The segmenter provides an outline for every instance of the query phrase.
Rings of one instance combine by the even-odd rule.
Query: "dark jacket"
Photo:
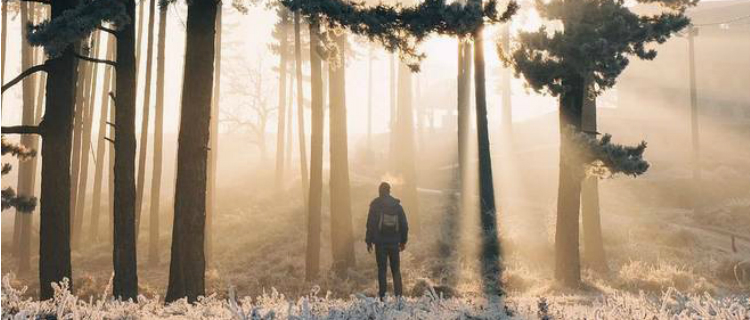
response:
[[[367,244],[406,244],[408,237],[408,223],[403,209],[399,200],[389,195],[377,197],[371,202],[367,221],[366,238],[365,240]],[[397,234],[381,234],[379,224],[383,212],[397,212],[399,221],[399,229]]]

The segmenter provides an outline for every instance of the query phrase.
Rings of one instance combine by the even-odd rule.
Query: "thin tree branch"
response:
[[[97,26],[96,29],[109,33],[113,36],[117,37],[117,31],[113,29],[102,26]]]
[[[1,92],[4,93],[5,91],[13,86],[22,80],[26,77],[34,73],[41,71],[47,71],[47,67],[46,64],[39,64],[41,65],[36,65],[29,68],[24,71],[15,78],[7,83],[2,85],[2,87]]]
[[[41,131],[39,126],[26,125],[21,125],[17,126],[3,126],[2,129],[2,134],[41,134]]]
[[[104,137],[104,139],[114,144],[115,142],[114,140],[107,137]]]
[[[75,57],[81,60],[82,60],[94,63],[101,63],[106,64],[112,66],[116,68],[117,67],[117,63],[113,61],[110,60],[100,59],[84,56],[79,54],[75,54]]]
[[[116,128],[116,125],[114,123],[107,121],[106,124],[111,126],[115,128]]]
[[[49,5],[51,4],[51,0],[22,0],[20,1],[27,2],[34,2]],[[7,0],[2,0],[5,1]]]

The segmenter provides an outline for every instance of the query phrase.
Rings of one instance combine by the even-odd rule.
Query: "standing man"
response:
[[[399,200],[390,195],[391,186],[387,182],[382,182],[379,187],[379,196],[371,202],[366,227],[366,235],[367,251],[371,252],[374,243],[378,272],[379,296],[382,301],[386,291],[386,285],[387,261],[389,261],[393,278],[394,295],[398,297],[402,296],[402,282],[400,270],[400,251],[404,251],[408,238],[408,225],[406,216]]]

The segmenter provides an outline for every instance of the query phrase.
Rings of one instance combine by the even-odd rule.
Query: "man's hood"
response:
[[[392,195],[387,195],[383,196],[378,197],[378,203],[383,206],[391,207],[392,206],[396,206],[400,204],[400,200],[391,196]]]

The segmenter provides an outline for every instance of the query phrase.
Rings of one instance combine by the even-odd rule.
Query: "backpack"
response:
[[[381,234],[397,234],[399,231],[399,216],[397,212],[394,207],[389,207],[381,211],[380,219],[379,224],[379,230]]]

